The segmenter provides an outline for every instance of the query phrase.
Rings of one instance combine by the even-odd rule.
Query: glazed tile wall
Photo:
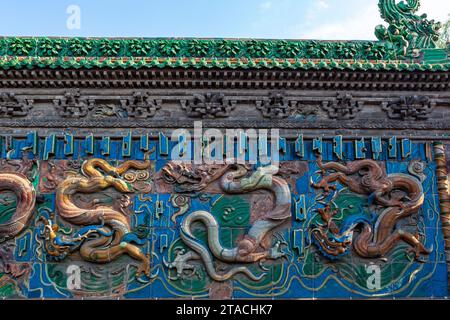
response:
[[[326,255],[313,240],[311,231],[319,220],[317,210],[324,207],[320,191],[310,185],[319,180],[317,157],[313,152],[312,141],[304,140],[305,155],[301,158],[296,154],[293,140],[288,140],[286,151],[282,154],[280,176],[289,184],[292,201],[292,217],[290,222],[275,231],[270,240],[272,247],[278,241],[285,255],[281,258],[243,265],[262,279],[255,281],[240,273],[223,282],[213,281],[206,271],[202,261],[190,261],[191,267],[180,272],[171,266],[180,250],[191,250],[180,237],[180,226],[188,215],[200,210],[211,212],[219,223],[220,242],[224,248],[233,248],[248,231],[254,221],[254,215],[270,211],[274,200],[263,191],[240,194],[227,194],[215,184],[199,192],[179,193],[162,179],[161,169],[170,162],[169,156],[161,155],[160,145],[157,140],[151,140],[148,149],[156,148],[150,156],[151,166],[147,171],[148,175],[134,182],[135,188],[125,212],[129,217],[133,241],[150,260],[150,274],[136,276],[138,262],[125,254],[107,263],[94,263],[85,261],[77,250],[61,258],[53,257],[46,252],[43,220],[50,220],[59,225],[59,235],[73,236],[81,227],[69,223],[60,217],[55,204],[55,192],[61,182],[71,174],[82,175],[81,168],[83,161],[94,158],[105,158],[113,167],[129,160],[143,160],[145,151],[141,147],[139,139],[132,139],[131,156],[123,157],[123,143],[122,139],[111,140],[109,155],[102,154],[102,138],[94,139],[92,155],[86,151],[85,139],[75,138],[73,154],[65,155],[65,141],[59,136],[48,159],[43,161],[47,143],[45,138],[39,138],[37,154],[21,150],[29,145],[25,138],[14,138],[8,147],[2,145],[0,172],[16,170],[32,159],[37,159],[26,173],[37,190],[37,202],[33,216],[27,228],[13,239],[0,243],[0,298],[122,298],[126,299],[197,298],[257,298],[284,299],[313,298],[345,298],[443,297],[448,295],[447,269],[441,227],[435,163],[429,144],[413,142],[410,154],[402,156],[401,140],[397,142],[397,157],[388,157],[387,140],[383,140],[383,151],[377,161],[387,174],[400,173],[411,175],[407,168],[413,160],[423,162],[425,178],[422,183],[424,200],[418,213],[399,221],[396,227],[404,229],[416,235],[430,252],[416,260],[405,242],[400,241],[381,258],[365,258],[358,256],[351,247],[344,254],[333,258]],[[352,209],[356,206],[368,207],[369,195],[356,195],[338,183],[334,200],[348,210],[350,216],[361,214]],[[96,199],[111,206],[118,206],[122,194],[110,188],[99,192],[79,195],[79,205],[88,207]],[[5,222],[15,209],[16,203],[7,192],[1,192],[0,201],[0,224]],[[322,155],[325,162],[338,161],[331,141],[323,141]],[[355,161],[355,141],[348,141],[343,144],[344,161]],[[208,230],[201,224],[196,224],[194,234],[206,248]],[[227,270],[244,264],[221,262],[213,259],[217,270]],[[73,265],[80,270],[81,286],[73,289]],[[367,139],[365,158],[373,158],[372,146]],[[380,284],[376,286],[373,270],[380,270]],[[296,204],[304,200],[304,206]]]

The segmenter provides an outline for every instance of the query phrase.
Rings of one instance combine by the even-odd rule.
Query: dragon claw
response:
[[[151,274],[150,269],[150,254],[146,254],[146,259],[143,260],[141,264],[140,264],[136,273],[136,277],[140,277],[143,273],[144,274],[148,277],[150,277]]]
[[[424,262],[424,261],[421,255],[424,254],[430,254],[432,250],[430,250],[426,248],[419,242],[416,246],[411,247],[406,250],[407,254],[414,253],[414,259],[420,262]]]
[[[335,191],[337,190],[337,186],[327,183],[329,182],[325,179],[324,179],[319,182],[314,184],[313,183],[313,187],[317,189],[322,189],[325,196],[329,195],[331,190]]]

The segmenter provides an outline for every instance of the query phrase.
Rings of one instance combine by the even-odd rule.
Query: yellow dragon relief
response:
[[[135,192],[132,185],[123,179],[124,175],[131,169],[140,170],[148,170],[151,166],[147,153],[145,161],[128,161],[117,167],[111,166],[107,161],[100,159],[91,159],[84,162],[81,169],[83,175],[76,175],[68,177],[59,184],[56,189],[56,211],[64,221],[83,228],[70,236],[58,235],[59,226],[50,220],[45,220],[44,232],[46,253],[58,260],[77,250],[85,261],[96,263],[109,263],[126,254],[140,262],[137,272],[137,276],[144,274],[150,277],[150,256],[144,254],[139,247],[131,243],[126,236],[131,233],[130,218],[124,209],[130,205],[130,198],[125,194]],[[123,194],[120,208],[100,203],[94,200],[92,208],[87,209],[79,207],[75,202],[75,195],[96,193],[111,187]]]

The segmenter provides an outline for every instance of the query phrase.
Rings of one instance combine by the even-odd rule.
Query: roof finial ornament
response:
[[[379,40],[392,43],[396,48],[399,55],[403,57],[416,57],[421,49],[430,48],[435,48],[439,37],[439,32],[442,27],[442,24],[433,20],[428,20],[426,14],[419,16],[415,14],[418,10],[420,6],[420,0],[408,0],[404,1],[392,0],[379,0],[379,9],[382,17],[389,25],[387,28],[382,25],[377,26],[375,30],[375,34]]]

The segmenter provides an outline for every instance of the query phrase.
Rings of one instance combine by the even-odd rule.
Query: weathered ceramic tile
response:
[[[387,155],[387,142],[383,141],[379,160],[356,160],[354,142],[343,142],[343,162],[338,162],[331,141],[322,140],[322,157],[312,153],[312,141],[305,142],[305,156],[300,160],[289,140],[278,172],[264,166],[182,165],[170,163],[167,156],[159,152],[160,145],[153,141],[156,151],[150,154],[150,163],[144,163],[145,156],[138,140],[132,138],[130,155],[124,153],[122,139],[111,140],[108,156],[101,154],[101,144],[96,137],[93,154],[87,154],[85,142],[75,139],[73,156],[65,158],[60,139],[56,143],[55,155],[48,160],[1,160],[0,172],[22,171],[30,181],[29,188],[36,191],[36,202],[29,212],[27,225],[10,240],[1,244],[1,265],[0,292],[4,297],[115,299],[195,299],[254,298],[279,299],[378,298],[444,296],[447,277],[435,163],[425,159],[425,146],[413,144],[410,155],[402,158],[400,141],[395,159]],[[16,195],[13,190],[0,193],[0,223],[10,220],[17,206]],[[403,181],[404,194],[381,188]],[[366,158],[371,159],[372,151],[370,140],[365,140]],[[82,169],[84,159],[94,166]],[[64,187],[62,198],[56,195]],[[22,146],[17,140],[14,149]],[[402,210],[400,217],[394,218]]]

